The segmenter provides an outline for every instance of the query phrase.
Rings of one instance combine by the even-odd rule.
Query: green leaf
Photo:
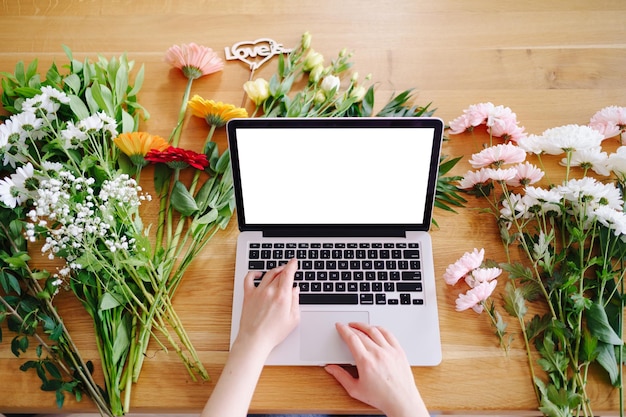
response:
[[[108,292],[103,294],[100,300],[100,304],[99,307],[101,311],[112,309],[121,305],[117,298],[116,298],[110,293]]]
[[[66,77],[65,76],[64,82],[71,90],[74,94],[79,94],[81,89],[81,81],[78,75],[76,74],[71,74]]]
[[[615,352],[615,345],[599,342],[597,346],[597,355],[596,360],[602,367],[607,373],[611,381],[614,386],[618,386],[619,382],[619,367]]]
[[[592,335],[600,341],[613,345],[621,346],[623,345],[623,341],[611,326],[610,326],[607,315],[603,307],[598,303],[593,303],[589,308],[587,315],[587,325]]]
[[[527,313],[527,309],[524,297],[523,292],[520,288],[513,286],[511,282],[507,282],[505,287],[504,300],[504,308],[511,316],[516,317],[522,319],[525,315]]]
[[[171,197],[171,203],[174,208],[184,216],[190,216],[198,210],[198,206],[194,198],[189,192],[183,183],[177,180],[174,184]]]
[[[84,119],[89,117],[89,111],[87,107],[83,101],[79,97],[75,95],[69,95],[70,100],[69,105],[75,115],[79,119]]]
[[[52,377],[56,379],[61,379],[61,374],[58,368],[52,361],[48,360],[45,360],[43,364],[45,368]]]
[[[129,331],[125,320],[121,320],[118,324],[116,331],[115,339],[113,343],[113,359],[114,363],[118,363],[122,357],[124,357],[130,344]]]
[[[160,194],[166,191],[169,184],[170,176],[171,178],[172,170],[165,164],[156,164],[154,171],[154,183],[155,191]]]
[[[194,220],[194,223],[201,224],[209,224],[213,222],[217,219],[218,215],[218,210],[214,209],[212,209],[207,213]]]

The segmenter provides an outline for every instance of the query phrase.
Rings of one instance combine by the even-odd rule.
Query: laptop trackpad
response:
[[[360,322],[369,323],[369,316],[368,312],[349,312],[343,311],[339,312],[325,311],[301,311],[300,332],[300,355],[302,360],[317,362],[321,364],[336,363],[355,363],[352,355],[336,330],[335,323],[339,322],[343,323],[356,322]]]

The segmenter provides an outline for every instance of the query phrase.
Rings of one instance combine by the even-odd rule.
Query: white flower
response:
[[[499,169],[487,168],[486,173],[489,177],[491,179],[495,181],[509,181],[513,179],[517,174],[517,170],[514,168],[503,169]]]
[[[530,143],[536,141],[536,145],[546,153],[556,155],[567,152],[592,148],[599,147],[604,137],[601,133],[587,126],[577,125],[566,125],[560,127],[552,128],[547,130],[539,137],[532,139]]]
[[[626,236],[626,214],[622,212],[608,206],[601,206],[593,211],[593,214],[600,223],[608,228],[613,231],[616,236]]]
[[[584,149],[573,151],[569,163],[566,157],[560,161],[560,165],[567,166],[578,166],[584,169],[591,169],[599,175],[608,176],[610,175],[610,171],[607,166],[608,156],[606,152],[602,152],[601,147],[593,147],[595,148]]]
[[[615,153],[609,154],[607,161],[607,168],[616,174],[619,178],[626,179],[626,146],[620,146]]]
[[[15,185],[11,179],[7,177],[8,178],[0,179],[0,201],[10,208],[14,208],[22,202],[19,199],[19,194],[15,193]]]
[[[510,222],[516,219],[524,218],[528,218],[530,214],[522,196],[518,194],[510,194],[508,198],[502,201],[502,207],[500,210],[500,217],[505,220]]]
[[[558,190],[554,189],[547,190],[539,187],[527,186],[524,190],[525,193],[523,199],[524,203],[529,209],[543,213],[554,212],[561,213],[562,201],[562,196]]]
[[[328,75],[323,78],[323,79],[320,86],[322,90],[323,90],[328,93],[329,92],[335,92],[339,89],[340,83],[340,78],[336,76],[332,75]]]

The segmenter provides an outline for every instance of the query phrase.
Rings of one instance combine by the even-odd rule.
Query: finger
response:
[[[400,343],[393,333],[381,326],[377,326],[378,329],[383,336],[389,344],[395,348],[399,348],[402,349]]]
[[[351,396],[351,394],[355,388],[357,381],[350,373],[340,366],[336,365],[328,365],[323,368],[327,371],[326,372],[333,376]]]
[[[336,323],[336,328],[340,336],[346,344],[355,359],[360,356],[363,351],[365,350],[365,346],[363,345],[363,341],[356,330],[342,323]]]
[[[292,258],[284,267],[280,274],[280,281],[279,283],[281,287],[285,291],[292,288],[294,282],[295,276],[298,266],[298,262],[296,258]]]
[[[366,336],[362,343],[366,344],[369,342],[373,342],[380,346],[385,346],[389,344],[387,340],[380,330],[377,326],[372,326],[365,323],[353,322],[349,324],[350,328],[354,329],[362,334],[360,335]]]
[[[244,291],[248,291],[254,288],[255,287],[254,280],[260,277],[261,277],[262,273],[259,271],[249,271],[244,278]]]
[[[268,271],[265,274],[259,285],[264,287],[268,285],[273,282],[276,277],[284,270],[286,265],[281,265]]]

